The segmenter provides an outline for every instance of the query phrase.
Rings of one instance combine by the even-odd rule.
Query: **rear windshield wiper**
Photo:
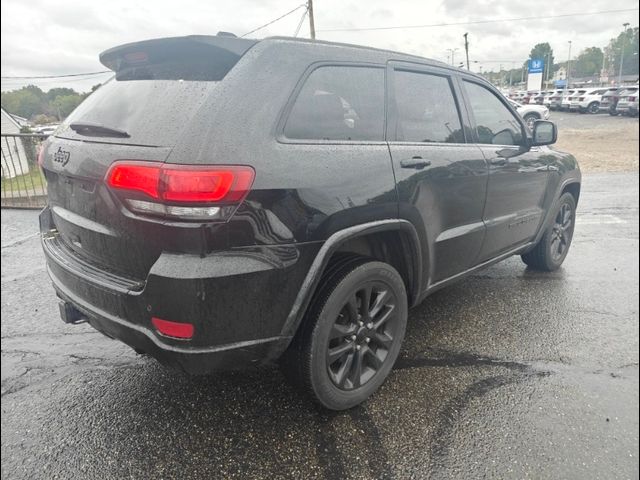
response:
[[[128,138],[131,136],[126,131],[110,127],[95,123],[85,122],[74,122],[69,125],[70,128],[80,135],[84,135],[98,137],[109,137]]]

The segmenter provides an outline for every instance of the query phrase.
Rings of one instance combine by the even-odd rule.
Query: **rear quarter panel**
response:
[[[328,45],[303,44],[276,40],[268,40],[258,44],[245,55],[194,117],[185,135],[166,160],[170,163],[212,164],[250,164],[256,171],[255,183],[245,201],[227,225],[228,245],[233,248],[306,242],[321,242],[340,229],[370,221],[397,217],[397,201],[393,172],[388,149],[384,142],[284,142],[279,138],[278,125],[287,104],[302,77],[312,64],[319,62],[356,62],[384,64],[379,55],[360,48],[355,55],[353,49]]]

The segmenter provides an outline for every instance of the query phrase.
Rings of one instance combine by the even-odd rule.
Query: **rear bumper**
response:
[[[618,103],[616,107],[616,111],[620,113],[630,113],[634,114],[638,113],[638,103],[630,103],[627,102],[623,103]]]
[[[291,340],[280,333],[319,245],[259,247],[216,253],[203,257],[190,255],[162,254],[143,282],[121,277],[84,263],[65,250],[64,243],[50,227],[47,208],[41,215],[42,244],[46,259],[48,272],[58,296],[78,309],[95,329],[110,337],[121,341],[138,351],[148,353],[167,365],[195,374],[201,374],[220,369],[232,369],[270,362],[278,358]],[[191,340],[166,337],[156,331],[151,322],[151,317],[193,324],[195,333]]]
[[[108,337],[123,342],[138,352],[149,354],[165,365],[193,374],[204,374],[217,370],[230,370],[263,363],[276,358],[271,352],[284,350],[289,340],[280,337],[247,341],[208,347],[193,347],[176,345],[166,342],[150,328],[146,328],[130,320],[113,315],[88,303],[73,293],[53,272],[49,266],[47,269],[57,294],[63,300],[71,304],[84,315],[91,326]]]

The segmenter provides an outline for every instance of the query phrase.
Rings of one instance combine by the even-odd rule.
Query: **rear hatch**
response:
[[[621,92],[620,95],[618,105],[621,106],[626,106],[630,103],[635,102],[637,98],[638,88],[629,88]]]
[[[147,162],[164,162],[173,148],[183,135],[190,120],[227,74],[255,41],[221,36],[193,36],[145,41],[114,48],[100,55],[101,62],[115,73],[114,77],[96,90],[69,116],[45,145],[41,159],[48,185],[49,203],[58,239],[69,252],[108,270],[142,280],[162,251],[201,253],[204,247],[198,230],[202,224],[139,215],[126,208],[105,182],[105,177],[114,163],[120,159]]]

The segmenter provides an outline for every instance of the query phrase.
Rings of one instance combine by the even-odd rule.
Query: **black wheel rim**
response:
[[[385,364],[395,341],[398,322],[396,295],[389,287],[380,282],[368,282],[351,293],[334,322],[330,333],[328,347],[326,353],[326,363],[329,376],[334,385],[342,390],[354,390],[369,382]]]
[[[556,261],[560,260],[566,253],[569,247],[571,240],[573,231],[574,219],[573,211],[571,207],[568,203],[563,203],[559,210],[554,223],[551,234],[551,240],[550,245],[552,258]]]

